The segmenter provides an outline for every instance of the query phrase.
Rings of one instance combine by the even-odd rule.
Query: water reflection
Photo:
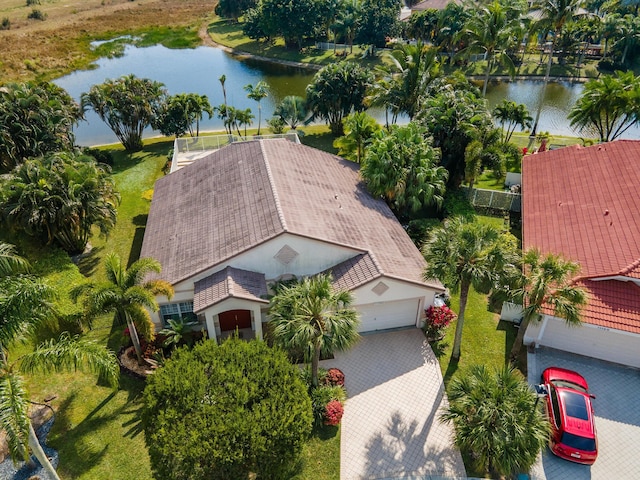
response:
[[[262,101],[263,121],[271,117],[275,106],[287,95],[304,95],[305,89],[316,71],[281,66],[233,56],[219,49],[205,46],[192,49],[174,50],[159,46],[142,48],[127,46],[123,56],[116,58],[103,58],[97,61],[95,69],[75,72],[54,82],[64,88],[77,100],[93,85],[131,73],[162,82],[171,94],[189,92],[207,95],[212,106],[223,104],[222,88],[218,79],[223,73],[226,77],[227,100],[229,104],[241,109],[250,108],[257,116],[257,103],[247,98],[243,86],[263,80],[269,84],[269,96]],[[553,135],[579,135],[568,126],[567,115],[583,90],[583,84],[567,82],[553,82],[547,87],[538,131],[548,131]],[[542,81],[529,80],[524,81],[493,83],[488,86],[487,98],[491,108],[505,98],[526,104],[533,117],[544,86]],[[75,129],[77,142],[82,145],[117,143],[116,137],[102,121],[91,111],[87,111],[85,120]],[[215,117],[201,122],[201,130],[223,129],[222,121]],[[640,128],[633,128],[626,133],[625,138],[640,138]],[[384,122],[384,112],[377,111],[373,114],[379,121]],[[152,135],[150,130],[145,134]]]

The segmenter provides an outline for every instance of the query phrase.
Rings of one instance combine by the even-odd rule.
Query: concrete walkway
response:
[[[452,426],[441,424],[438,418],[441,407],[446,404],[443,382],[438,362],[420,329],[364,335],[358,345],[347,352],[337,354],[335,359],[321,362],[324,368],[339,367],[345,374],[348,397],[342,422],[341,441],[341,480],[374,479],[439,476],[465,478],[465,470],[460,453],[452,444]]]

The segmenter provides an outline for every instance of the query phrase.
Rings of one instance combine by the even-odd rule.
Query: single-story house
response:
[[[462,3],[460,0],[424,0],[417,3],[411,7],[412,14],[414,12],[420,12],[433,9],[436,10],[444,10],[448,4],[453,3],[458,5]]]
[[[552,311],[547,311],[541,322],[529,326],[524,338],[525,345],[533,343],[609,361],[640,368],[640,183],[640,141],[626,141],[622,140],[588,147],[572,146],[524,157],[522,169],[523,203],[523,245],[525,249],[536,248],[542,251],[561,254],[566,258],[579,262],[581,268],[579,276],[572,281],[587,290],[589,297],[588,306],[582,311],[582,326],[568,327],[563,320],[552,316]]]
[[[361,321],[360,332],[420,325],[423,309],[432,303],[436,294],[445,291],[440,281],[423,281],[424,259],[384,201],[369,194],[359,176],[358,165],[316,149],[282,139],[267,139],[234,143],[207,155],[156,181],[140,257],[152,257],[162,264],[161,277],[174,285],[175,295],[171,301],[159,296],[160,310],[153,320],[159,328],[170,318],[187,318],[206,330],[210,338],[221,338],[238,329],[245,336],[262,338],[262,324],[267,322],[269,285],[279,280],[332,272],[335,287],[352,291]]]

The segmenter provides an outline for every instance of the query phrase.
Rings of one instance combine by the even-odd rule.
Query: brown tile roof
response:
[[[373,255],[382,274],[425,285],[421,277],[425,264],[424,259],[383,200],[372,198],[359,178],[358,165],[310,147],[283,140],[260,140],[229,145],[159,180],[156,184],[141,254],[157,259],[163,266],[162,277],[173,283],[188,278],[282,233],[287,232],[350,247]],[[443,288],[438,282],[428,283],[435,288]]]
[[[341,290],[350,290],[358,287],[376,278],[381,276],[381,272],[370,254],[367,253],[358,255],[332,267],[325,272],[332,274],[334,288]]]
[[[592,281],[588,278],[615,276],[640,277],[640,195],[637,188],[640,183],[640,141],[616,141],[586,148],[574,146],[528,156],[523,159],[523,245],[525,249],[536,247],[543,252],[554,252],[576,261],[581,265],[580,278],[575,282],[585,286],[591,294],[588,307],[583,311],[583,321],[597,325],[640,333],[640,287],[632,283],[612,280]]]
[[[536,247],[545,252],[561,253],[566,257],[579,262],[581,266],[580,276],[615,274],[640,260],[640,195],[637,190],[640,183],[640,141],[616,141],[586,148],[574,146],[527,156],[523,160],[523,242],[525,248]]]
[[[422,11],[430,9],[442,10],[446,8],[446,6],[450,3],[460,4],[461,2],[457,0],[424,0],[411,7],[411,11]]]
[[[199,312],[227,298],[232,297],[267,303],[267,290],[265,274],[238,269],[231,267],[230,266],[195,283],[194,288],[194,311]]]

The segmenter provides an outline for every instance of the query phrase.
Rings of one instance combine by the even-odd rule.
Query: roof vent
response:
[[[299,254],[294,249],[287,245],[285,245],[280,249],[274,257],[277,260],[282,264],[287,265],[291,263]]]
[[[383,295],[389,288],[384,282],[380,281],[376,286],[372,288],[372,291],[379,296]]]

